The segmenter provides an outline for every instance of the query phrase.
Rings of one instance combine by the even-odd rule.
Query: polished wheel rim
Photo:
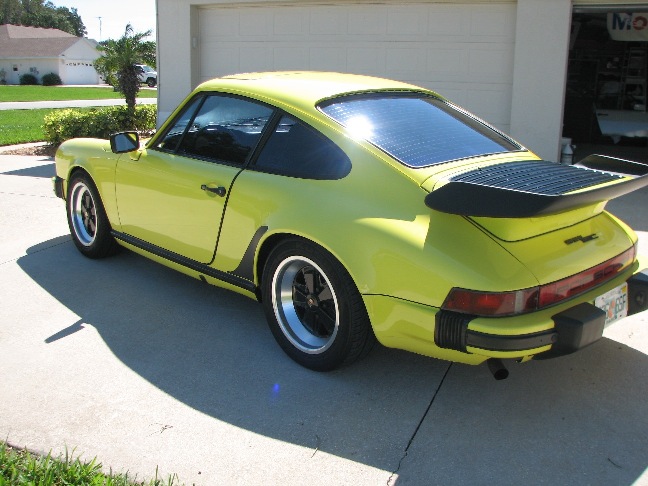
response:
[[[71,220],[75,234],[80,243],[86,246],[91,245],[95,239],[97,228],[97,216],[95,202],[89,189],[84,183],[77,183],[74,187],[70,196]]]
[[[273,279],[273,305],[276,317],[283,333],[296,348],[308,354],[318,354],[327,350],[333,343],[337,334],[339,325],[339,308],[337,298],[334,290],[323,270],[315,262],[303,257],[292,256],[282,261],[275,273]]]

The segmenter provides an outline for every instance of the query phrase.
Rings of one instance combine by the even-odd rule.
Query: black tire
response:
[[[149,78],[146,80],[146,84],[150,87],[155,87],[157,83],[157,80],[154,78]]]
[[[295,361],[303,366],[316,371],[330,371],[343,365],[347,365],[366,355],[373,347],[375,339],[363,301],[351,277],[339,262],[325,250],[303,240],[291,239],[281,243],[270,253],[264,269],[262,283],[262,298],[267,321],[274,337],[283,350]]]
[[[96,187],[91,178],[85,173],[81,172],[73,175],[70,180],[68,187],[67,201],[66,201],[68,225],[74,242],[79,251],[87,257],[95,259],[105,257],[113,254],[118,250],[118,246],[111,234],[111,228]]]

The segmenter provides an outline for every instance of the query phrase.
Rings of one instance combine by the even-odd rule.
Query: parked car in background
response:
[[[384,345],[456,362],[478,364],[487,361],[496,378],[505,378],[502,357],[523,361],[570,354],[600,339],[606,325],[648,307],[648,262],[637,257],[637,234],[605,210],[606,201],[648,185],[648,165],[591,155],[577,166],[542,160],[519,143],[433,91],[404,83],[364,76],[300,72],[233,75],[203,83],[190,94],[153,137],[142,146],[135,132],[116,134],[110,140],[76,139],[61,144],[56,155],[55,194],[65,200],[69,225],[75,246],[87,257],[98,258],[114,253],[119,244],[203,281],[234,290],[262,302],[270,328],[279,345],[292,359],[313,370],[330,370],[364,356],[376,339]]]
[[[139,79],[141,83],[145,83],[150,87],[155,87],[157,84],[157,73],[154,69],[147,65],[139,64],[135,65],[140,69]]]

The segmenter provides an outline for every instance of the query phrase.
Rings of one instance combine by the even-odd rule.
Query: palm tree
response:
[[[136,103],[136,97],[140,89],[139,70],[138,64],[155,64],[155,43],[142,40],[151,34],[151,30],[140,33],[135,33],[131,24],[127,24],[124,35],[118,40],[107,40],[97,48],[103,52],[103,56],[95,60],[95,68],[108,82],[112,76],[116,81],[116,87],[124,96],[128,107],[133,111]]]

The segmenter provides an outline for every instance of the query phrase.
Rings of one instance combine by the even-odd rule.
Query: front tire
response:
[[[350,363],[367,354],[376,341],[361,297],[351,277],[337,260],[323,249],[302,240],[288,240],[278,245],[269,256],[264,270],[262,283],[264,309],[272,333],[281,348],[296,362],[310,369],[318,371],[328,371]]]
[[[118,246],[111,234],[111,228],[96,187],[90,177],[84,173],[78,173],[73,175],[68,186],[67,209],[68,225],[74,242],[78,250],[86,256],[93,259],[106,257],[116,252]]]

